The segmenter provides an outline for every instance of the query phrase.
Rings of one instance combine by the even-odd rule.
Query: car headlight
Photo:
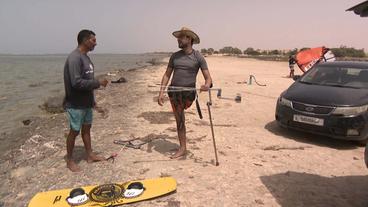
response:
[[[280,97],[279,100],[279,104],[282,105],[292,108],[292,102],[289,100],[282,97]]]
[[[368,109],[368,105],[363,105],[365,106],[353,107],[336,107],[334,111],[333,110],[333,114],[338,115],[351,116],[358,115],[362,113],[367,111]]]

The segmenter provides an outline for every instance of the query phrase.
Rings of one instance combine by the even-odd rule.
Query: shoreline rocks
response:
[[[64,97],[63,95],[56,95],[58,96],[54,96],[47,98],[45,102],[40,106],[39,107],[43,110],[50,113],[55,114],[59,113],[63,113],[64,111],[63,105]]]

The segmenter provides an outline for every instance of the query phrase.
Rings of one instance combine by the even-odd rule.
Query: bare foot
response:
[[[91,154],[87,156],[87,162],[90,163],[95,162],[104,161],[107,160],[103,157],[95,155],[97,154],[92,153]]]
[[[67,160],[67,168],[71,170],[73,172],[80,172],[81,170],[81,168],[72,160]]]
[[[172,159],[175,159],[183,156],[186,155],[186,149],[179,148],[179,149],[176,153],[169,157]]]

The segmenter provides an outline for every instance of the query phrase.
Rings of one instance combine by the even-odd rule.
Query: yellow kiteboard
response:
[[[116,206],[150,199],[168,194],[175,191],[177,186],[175,178],[170,177],[165,177],[161,178],[149,179],[145,180],[131,181],[124,183],[105,184],[101,185],[81,187],[81,188],[59,190],[37,193],[31,200],[28,207],[69,207],[73,206],[84,207],[97,207]]]

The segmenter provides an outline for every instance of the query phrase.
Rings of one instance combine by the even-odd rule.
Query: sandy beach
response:
[[[208,93],[202,93],[199,98],[204,118],[200,121],[194,104],[186,113],[188,144],[188,155],[184,158],[173,160],[168,157],[178,146],[175,123],[169,102],[162,107],[157,104],[158,85],[166,68],[165,64],[124,72],[110,72],[127,79],[127,83],[111,84],[106,88],[95,91],[99,111],[95,111],[92,132],[92,143],[95,151],[106,157],[113,153],[118,153],[114,163],[104,162],[89,164],[84,160],[84,150],[81,138],[77,138],[75,156],[83,172],[73,173],[67,170],[64,158],[66,153],[65,134],[69,130],[65,114],[57,114],[41,119],[33,119],[30,125],[26,127],[27,133],[22,133],[29,138],[20,148],[7,153],[0,159],[0,206],[11,207],[26,206],[30,200],[37,192],[96,184],[169,176],[174,177],[178,182],[177,193],[159,198],[130,205],[135,206],[276,206],[288,207],[303,206],[368,206],[368,179],[363,157],[364,148],[353,142],[336,140],[320,136],[286,130],[278,127],[274,117],[276,102],[279,96],[293,81],[288,76],[288,64],[284,62],[262,61],[245,58],[210,56],[206,58],[215,86],[221,88],[223,97],[235,98],[237,92],[242,95],[242,103],[213,97],[212,113],[220,166],[214,166],[214,152],[206,104]],[[136,137],[150,142],[139,149],[124,148],[120,145],[114,144],[113,140],[126,140]],[[240,82],[248,81],[250,75],[254,75],[258,82],[267,86],[249,85]],[[204,81],[200,72],[197,79],[200,86]]]

